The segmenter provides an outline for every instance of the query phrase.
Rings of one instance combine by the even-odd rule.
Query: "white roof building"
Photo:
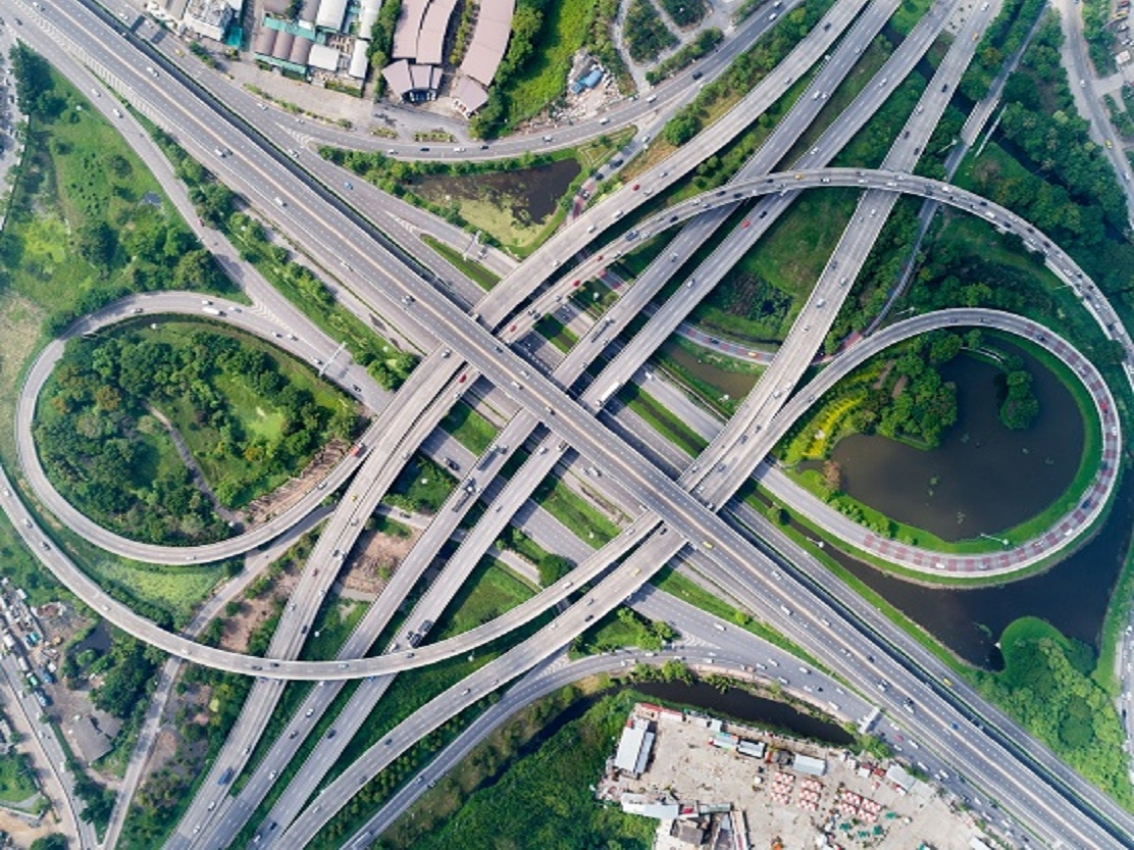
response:
[[[313,43],[308,58],[308,65],[319,69],[334,72],[338,70],[340,58],[339,51],[327,45],[323,44]]]
[[[800,773],[816,776],[824,776],[826,769],[826,764],[825,760],[812,757],[800,754],[795,754],[792,766],[794,770]]]
[[[637,776],[641,775],[644,771],[650,755],[655,735],[649,731],[649,722],[635,718],[623,729],[614,761],[615,768],[623,772]]]
[[[369,42],[359,39],[355,41],[349,65],[348,74],[352,77],[358,79],[366,79],[369,64],[369,59],[367,53]]]

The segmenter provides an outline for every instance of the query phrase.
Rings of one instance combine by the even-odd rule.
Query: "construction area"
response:
[[[600,801],[621,805],[622,810],[659,820],[654,850],[747,850],[751,848],[869,848],[967,850],[986,846],[984,836],[970,814],[954,806],[935,787],[913,777],[901,764],[874,759],[701,715],[639,702],[632,711],[596,792]]]

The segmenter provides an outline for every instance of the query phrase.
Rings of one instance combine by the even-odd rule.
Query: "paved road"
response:
[[[1102,154],[1107,157],[1119,179],[1119,185],[1126,197],[1130,224],[1134,229],[1134,185],[1132,181],[1130,164],[1127,160],[1121,139],[1110,122],[1109,117],[1095,89],[1095,75],[1084,36],[1080,4],[1071,0],[1055,0],[1052,4],[1058,11],[1064,36],[1061,58],[1069,76],[1069,84],[1079,112],[1089,122],[1091,138],[1103,146]]]
[[[582,412],[562,403],[562,399],[545,384],[533,378],[523,390],[530,410],[553,400],[562,404],[555,409],[555,427],[589,455],[603,457],[605,462],[620,470],[624,485],[630,487],[662,513],[670,513],[665,519],[693,539],[706,539],[702,534],[712,534],[717,541],[715,559],[725,559],[730,570],[744,570],[740,556],[742,546],[727,529],[719,525],[691,500],[686,500],[666,481],[659,479],[641,464],[635,455],[612,446],[605,449],[596,435],[592,438],[582,430]],[[460,348],[463,354],[477,360],[477,367],[499,385],[519,371],[518,364],[508,362],[508,356],[499,358],[503,363],[493,363],[487,347],[492,344],[479,329],[469,328],[463,319],[446,303],[438,303],[432,293],[421,292],[416,309],[429,314],[431,326]],[[313,234],[322,242],[336,242],[336,233],[323,227]]]
[[[65,754],[54,727],[41,719],[41,710],[16,663],[14,654],[8,653],[0,659],[0,677],[4,679],[3,698],[12,725],[31,742],[32,760],[38,771],[43,790],[60,820],[60,832],[76,840],[81,850],[91,850],[99,846],[93,825],[81,818],[86,805],[75,794],[74,780],[67,766]]]
[[[738,186],[736,191],[755,195],[785,187],[791,179],[794,187],[832,185],[871,186],[934,196],[961,209],[991,213],[1002,227],[1015,228],[1047,253],[1047,262],[1054,272],[1082,290],[1087,308],[1105,325],[1116,320],[1093,285],[1063,252],[1009,211],[954,187],[921,178],[909,179],[900,174],[850,169],[830,169],[825,171],[799,172],[799,176],[775,175]],[[250,661],[211,648],[197,647],[158,630],[110,600],[85,577],[78,573],[67,578],[82,587],[108,615],[113,613],[117,625],[130,624],[127,630],[137,629],[167,650],[184,656],[196,653],[196,661],[247,671]],[[411,664],[395,665],[388,659],[368,659],[353,666],[352,675],[342,675],[343,671],[330,672],[331,662],[282,662],[266,674],[307,678],[351,678],[415,666]],[[573,416],[584,417],[571,425],[573,433],[562,434],[570,444],[585,447],[583,454],[592,458],[601,457],[607,450],[600,447],[585,412],[574,407]],[[565,400],[554,388],[544,385],[533,404],[534,393],[529,389],[513,394],[516,401],[526,401],[543,413],[554,401],[557,414],[575,403]],[[675,206],[669,217],[689,218],[705,207],[732,201],[715,192]],[[631,456],[616,450],[602,465],[613,471]],[[509,372],[494,364],[495,384],[510,385]],[[637,502],[644,505],[656,499],[652,490],[637,489]],[[686,539],[711,539],[709,534],[685,531]],[[635,469],[653,466],[634,456]],[[496,354],[497,344],[489,340],[482,344]],[[510,366],[516,376],[527,370],[522,366]],[[567,418],[552,415],[556,425],[562,425]],[[633,476],[620,477],[625,487]],[[530,382],[540,377],[533,373]],[[654,219],[656,227],[664,224]],[[481,334],[479,329],[468,333]],[[631,490],[642,487],[636,483]]]

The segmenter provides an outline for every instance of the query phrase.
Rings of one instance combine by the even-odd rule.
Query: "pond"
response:
[[[1050,622],[1066,636],[1083,641],[1098,651],[1102,625],[1112,592],[1129,547],[1134,526],[1134,483],[1127,475],[1116,495],[1114,505],[1103,529],[1085,545],[1045,573],[1012,583],[974,589],[932,588],[907,582],[829,548],[827,553],[967,662],[992,669],[1001,669],[1003,661],[995,644],[1006,626],[1021,616],[1034,616]]]
[[[696,355],[680,345],[668,342],[662,348],[665,357],[671,360],[692,376],[714,387],[736,399],[742,399],[747,396],[759,377],[759,373],[752,371],[732,371],[699,359]]]
[[[958,383],[959,421],[938,450],[926,452],[883,438],[847,438],[836,447],[835,457],[844,463],[845,485],[852,495],[898,518],[952,539],[985,531],[991,533],[1022,521],[1047,506],[1072,479],[1084,439],[1084,422],[1068,390],[1052,372],[1026,357],[1042,411],[1033,428],[1026,432],[1010,432],[998,424],[993,367],[964,356],[945,368],[946,377]],[[1092,539],[1047,572],[1020,581],[974,589],[934,588],[908,582],[827,547],[827,553],[889,602],[913,619],[959,656],[972,664],[998,670],[1003,664],[996,644],[1005,626],[1021,616],[1036,616],[1049,622],[1064,634],[1098,648],[1101,629],[1113,588],[1129,548],[1134,520],[1134,481],[1125,476],[1104,525]],[[862,452],[887,469],[872,470],[853,454]],[[927,495],[927,479],[934,474],[941,476],[933,498]],[[885,487],[905,487],[907,505]],[[951,467],[933,460],[943,451],[955,460]],[[918,482],[918,488],[905,484],[906,478]],[[964,522],[957,523],[957,512],[964,514]]]
[[[841,467],[843,492],[900,522],[924,529],[950,542],[1000,532],[1039,514],[1056,500],[1072,482],[1077,471],[1085,437],[1085,423],[1071,393],[1056,374],[1025,352],[998,341],[997,347],[1021,355],[1033,377],[1033,388],[1042,410],[1030,429],[1012,432],[1000,423],[997,378],[1003,372],[990,363],[963,355],[941,368],[943,379],[957,384],[958,418],[938,448],[926,451],[882,436],[858,434],[838,442],[831,456]]]
[[[582,168],[575,159],[568,158],[543,165],[518,170],[454,176],[423,176],[413,180],[413,191],[435,203],[446,204],[447,197],[490,200],[502,208],[508,208],[515,220],[528,220],[534,223],[542,222],[554,213],[559,201]]]
[[[815,717],[800,711],[786,703],[754,695],[741,687],[731,687],[724,694],[705,682],[684,683],[680,682],[638,682],[630,686],[636,691],[659,700],[697,708],[715,716],[726,717],[747,723],[773,727],[796,736],[822,741],[837,746],[847,746],[854,742],[854,738],[838,724]]]

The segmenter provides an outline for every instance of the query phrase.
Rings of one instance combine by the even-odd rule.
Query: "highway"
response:
[[[914,179],[902,174],[854,169],[830,169],[786,175],[773,175],[738,186],[736,190],[754,195],[777,191],[791,179],[794,187],[837,185],[882,187],[937,198],[960,209],[994,215],[1000,227],[1016,228],[1047,253],[1046,263],[1059,276],[1082,290],[1085,305],[1104,327],[1117,319],[1096,289],[1069,257],[1047,239],[1009,211],[961,190],[923,178]],[[212,648],[200,647],[162,631],[113,601],[79,571],[64,567],[57,552],[48,562],[59,579],[85,598],[89,598],[118,626],[170,652],[210,665],[241,672],[251,672],[251,660]],[[513,394],[516,401],[544,411],[554,401],[552,425],[588,458],[602,457],[605,450],[599,447],[595,431],[587,413],[549,386],[542,387],[538,396],[529,387],[541,377],[533,372],[528,389]],[[281,661],[262,675],[309,679],[362,677],[416,666],[412,660],[376,659],[359,661],[344,671],[331,662],[307,662]],[[633,474],[617,477],[634,493],[640,505],[656,501],[653,490],[646,490],[638,474],[653,466],[636,454],[618,448],[602,462],[605,469],[614,470],[626,463],[633,464]],[[667,218],[687,219],[707,207],[732,201],[713,192],[675,206]],[[698,524],[695,531],[680,529],[687,540],[712,539],[707,526]],[[659,487],[672,488],[673,483],[656,471],[644,474]],[[509,373],[494,364],[495,383],[502,386],[510,385]],[[497,355],[507,352],[487,338],[481,344]],[[481,328],[467,330],[469,339],[487,336]],[[565,411],[572,413],[571,430],[567,432]],[[527,371],[523,365],[516,365],[511,375]],[[708,513],[700,504],[695,510],[698,516]],[[453,318],[454,323],[464,324],[461,318]]]
[[[532,413],[538,415],[549,408],[553,409],[551,427],[589,458],[601,458],[609,476],[615,469],[622,485],[630,490],[643,504],[648,505],[684,536],[695,541],[715,540],[713,560],[724,560],[729,571],[743,574],[745,545],[733,531],[658,474],[636,454],[621,447],[601,430],[595,430],[587,412],[575,406],[540,376],[534,376],[513,395]],[[449,302],[440,300],[431,290],[419,290],[410,312],[428,315],[428,327],[440,335],[498,386],[507,386],[524,367],[512,360],[513,355],[499,350],[484,330],[473,326]],[[352,250],[350,241],[344,242],[332,229],[325,228],[311,234],[316,239],[339,245],[346,251]],[[379,297],[368,290],[364,297]]]

